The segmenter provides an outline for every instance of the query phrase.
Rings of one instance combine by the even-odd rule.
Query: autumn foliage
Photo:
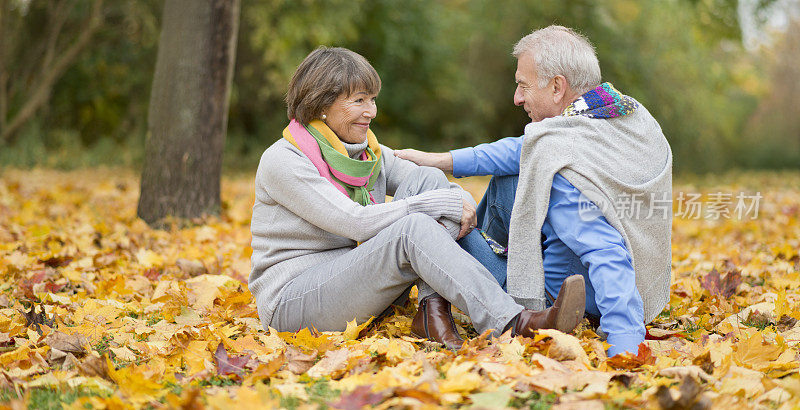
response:
[[[364,323],[350,322],[344,332],[329,333],[306,329],[294,334],[263,330],[246,283],[249,270],[249,219],[253,199],[252,176],[223,178],[223,215],[188,224],[175,222],[170,230],[152,230],[134,215],[139,191],[135,173],[123,170],[99,169],[73,172],[2,170],[0,189],[0,407],[141,408],[333,407],[341,409],[439,406],[597,408],[641,407],[662,408],[791,408],[800,405],[800,325],[800,255],[800,174],[733,174],[724,179],[685,181],[675,184],[676,193],[761,192],[762,197],[757,218],[675,218],[672,245],[674,279],[670,304],[648,329],[648,339],[635,354],[606,358],[606,345],[585,322],[571,335],[545,329],[532,339],[476,335],[467,317],[456,311],[457,324],[470,340],[456,353],[408,335],[414,304],[399,308],[394,316]],[[465,180],[468,189],[479,197],[487,180]]]

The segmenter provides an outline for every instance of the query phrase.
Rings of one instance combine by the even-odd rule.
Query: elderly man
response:
[[[513,54],[517,59],[515,104],[524,108],[532,122],[525,126],[524,135],[443,153],[429,153],[413,150],[395,151],[395,155],[423,165],[435,166],[456,176],[494,175],[478,209],[478,225],[487,241],[473,234],[462,240],[461,245],[484,264],[519,304],[539,310],[550,304],[567,277],[582,274],[586,283],[586,314],[607,336],[610,356],[627,351],[635,353],[646,335],[645,324],[659,314],[668,301],[671,276],[671,149],[654,117],[634,99],[618,92],[610,83],[601,83],[600,67],[593,47],[584,36],[562,26],[550,26],[525,36],[514,46]]]

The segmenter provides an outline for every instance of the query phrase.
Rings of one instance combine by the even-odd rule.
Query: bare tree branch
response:
[[[51,64],[55,55],[57,45],[63,26],[67,20],[68,14],[65,9],[67,4],[67,0],[62,0],[55,5],[55,7],[51,6],[48,8],[48,12],[50,21],[49,27],[48,38],[45,48],[45,52],[41,67],[41,74],[44,75]]]
[[[100,26],[102,22],[102,8],[103,0],[94,0],[91,15],[85,27],[80,33],[76,39],[43,73],[38,83],[34,86],[29,98],[25,102],[22,107],[0,132],[0,140],[6,141],[46,103],[49,99],[52,88],[60,77],[89,43],[90,39]]]

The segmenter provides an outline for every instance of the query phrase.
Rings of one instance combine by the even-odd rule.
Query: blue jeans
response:
[[[477,216],[477,226],[498,242],[504,246],[508,246],[509,227],[519,178],[518,174],[492,178],[482,199],[476,210]],[[481,235],[474,231],[459,241],[459,245],[485,266],[506,291],[507,258],[494,253]],[[598,321],[600,314],[595,301],[595,291],[588,277],[588,269],[583,266],[577,255],[572,254],[571,271],[561,273],[545,272],[545,287],[548,307],[558,294],[561,286],[566,277],[573,274],[580,274],[584,276],[586,287],[586,311],[591,320]]]
[[[477,226],[502,245],[507,247],[511,214],[518,182],[518,175],[512,175],[492,178],[482,199],[476,210],[477,218]],[[507,270],[507,258],[496,254],[481,235],[475,230],[457,242],[460,246],[474,257],[489,270],[504,290],[507,290],[506,282]]]

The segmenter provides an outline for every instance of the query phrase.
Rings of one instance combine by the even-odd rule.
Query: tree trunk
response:
[[[156,65],[152,86],[148,117],[148,131],[145,143],[145,157],[137,215],[152,226],[161,227],[166,217],[193,218],[208,214],[218,214],[220,207],[220,183],[223,148],[227,124],[230,88],[233,70],[240,4],[239,0],[166,0]]]

